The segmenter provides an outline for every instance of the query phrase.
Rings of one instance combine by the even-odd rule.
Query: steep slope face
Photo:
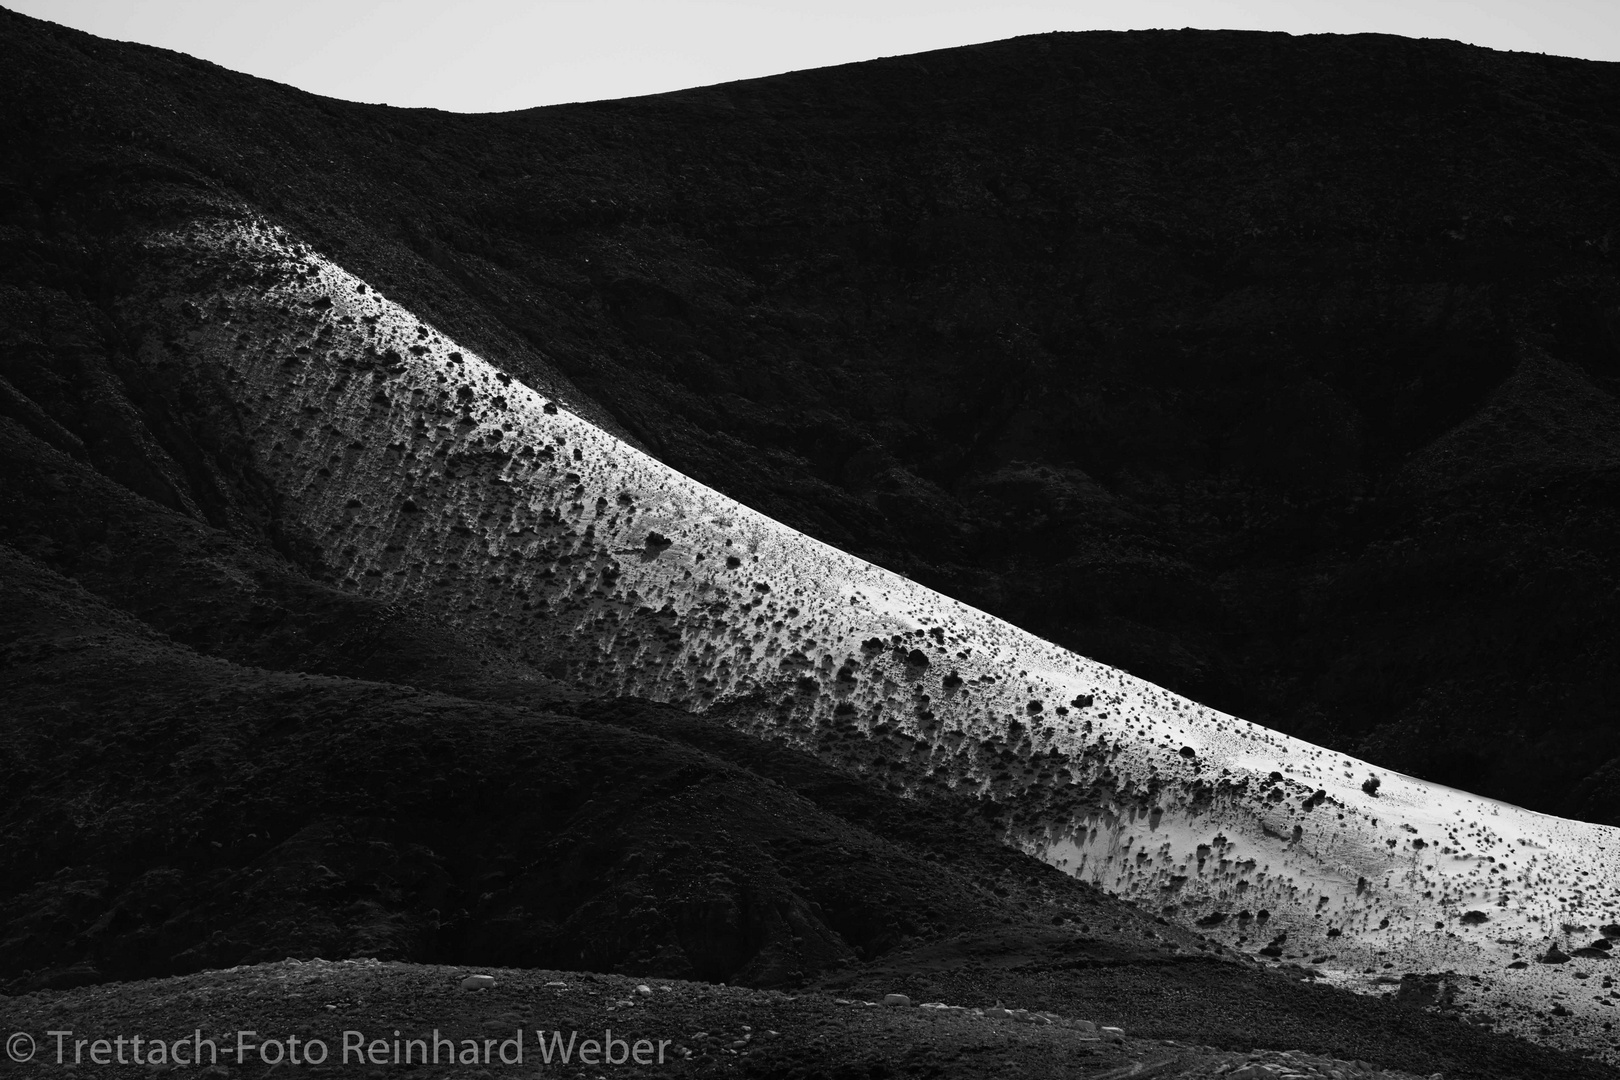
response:
[[[1617,479],[1609,455],[1566,455],[1532,440],[1490,477],[1405,470],[1409,458],[1472,417],[1519,365],[1544,352],[1609,400],[1618,390],[1620,88],[1615,66],[1388,38],[1190,32],[1053,35],[629,101],[472,118],[329,102],[160,51],[103,42],[7,14],[0,29],[6,273],[95,299],[116,291],[102,246],[126,227],[244,203],[271,214],[531,386],[745,504],[1058,642],[1236,714],[1420,775],[1546,810],[1614,819],[1616,590],[1620,585]]]
[[[976,796],[1010,841],[1063,869],[1247,948],[1316,961],[1347,982],[1390,966],[1480,976],[1467,992],[1498,1010],[1527,1007],[1580,988],[1581,965],[1508,969],[1519,958],[1583,946],[1620,911],[1614,829],[1541,815],[1400,775],[1228,716],[1064,649],[792,530],[674,471],[558,406],[282,232],[258,220],[226,219],[152,237],[144,253],[151,271],[121,309],[127,323],[148,327],[138,355],[154,380],[187,380],[234,414],[254,469],[279,493],[289,530],[345,590],[438,615],[450,628],[475,630],[509,659],[590,691],[667,700],[814,751],[896,790]],[[1575,997],[1567,1007],[1592,1014],[1597,1006]]]
[[[1170,960],[1169,943],[1193,952],[1194,935],[1163,932],[1144,942],[1150,919],[1018,855],[971,826],[953,828],[949,805],[917,809],[923,828],[895,829],[896,799],[875,793],[828,793],[838,775],[761,746],[748,769],[662,732],[685,716],[633,701],[604,704],[589,718],[363,680],[245,667],[187,649],[3,543],[0,550],[0,928],[0,988],[12,992],[225,967],[291,955],[560,967],[771,985],[795,985],[904,945],[995,925],[1026,934],[1037,912],[1049,935],[1052,909],[1099,930],[1073,947],[1150,963]],[[812,790],[805,798],[771,776],[772,767]]]

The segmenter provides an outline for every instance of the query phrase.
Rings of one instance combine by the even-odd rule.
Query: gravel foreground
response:
[[[1134,1036],[1108,1016],[1072,1017],[1005,1009],[968,1009],[943,1003],[756,990],[721,985],[550,971],[463,968],[360,960],[290,960],[173,978],[0,998],[10,1055],[23,1056],[31,1037],[35,1055],[25,1064],[6,1061],[6,1074],[24,1077],[76,1075],[147,1076],[198,1069],[203,1076],[264,1076],[298,1070],[321,1076],[458,1075],[861,1077],[1062,1077],[1403,1078],[1424,1075],[1292,1051],[1242,1052]],[[189,1063],[200,1046],[201,1066]]]

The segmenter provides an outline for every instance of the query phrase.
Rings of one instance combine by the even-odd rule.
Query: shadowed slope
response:
[[[875,985],[960,1004],[1039,1008],[1126,1024],[1133,1034],[1229,1047],[1284,1046],[1459,1076],[1599,1077],[1603,1069],[1395,1001],[1359,999],[1246,965],[1215,962],[1208,944],[993,842],[950,798],[894,799],[802,754],[673,710],[631,701],[585,704],[577,718],[358,681],[254,670],[192,654],[33,561],[0,545],[0,690],[9,706],[0,725],[0,858],[9,869],[0,892],[0,969],[18,986],[64,987],[285,956],[364,956],[496,966],[554,963],[668,978],[682,973],[770,986],[828,974],[840,995]],[[313,1030],[387,1022],[393,994],[419,1012],[442,973],[426,967],[345,963],[291,968],[319,982],[318,994],[266,1004],[256,968],[237,968],[161,985],[122,984],[0,1000],[14,1028],[104,1030],[114,1017],[152,1033],[218,1024],[223,1007],[259,1010],[230,1031],[277,1017]],[[799,1000],[817,1018],[810,1032],[749,1005],[783,998],[693,986],[686,995],[726,994],[729,1022],[779,1027],[796,1039],[835,1032],[837,1053],[869,1063],[888,1045],[817,994]],[[503,987],[552,979],[601,987],[601,977],[499,971]],[[972,1076],[981,1025],[928,1037],[946,1052],[959,1034]],[[824,1044],[787,1052],[821,1061]]]
[[[901,945],[992,924],[1024,925],[1031,908],[1092,912],[1135,926],[1147,919],[1004,848],[971,824],[955,831],[954,850],[943,860],[894,826],[890,797],[836,792],[823,766],[817,803],[716,756],[659,737],[662,709],[630,702],[611,707],[615,724],[364,681],[248,668],[192,653],[8,547],[0,547],[4,603],[0,687],[4,700],[0,861],[8,868],[0,895],[0,971],[14,988],[142,977],[288,956],[357,956],[614,970],[765,985],[790,984]],[[878,834],[854,822],[877,808]],[[946,827],[951,808],[926,816]]]
[[[140,358],[153,379],[203,386],[216,411],[232,412],[254,468],[278,494],[287,531],[344,590],[438,615],[449,630],[485,641],[513,667],[541,671],[574,688],[668,700],[805,748],[891,789],[978,798],[1009,840],[1079,877],[1207,928],[1223,940],[1285,958],[1312,958],[1352,984],[1382,964],[1493,976],[1474,991],[1495,1010],[1567,992],[1574,972],[1554,967],[1505,978],[1498,969],[1525,952],[1568,941],[1559,925],[1597,927],[1620,905],[1613,874],[1614,830],[1550,818],[1405,777],[1220,714],[1060,648],[790,530],[666,468],[496,369],[309,249],[259,222],[217,222],[154,237],[144,251],[149,274],[124,303],[122,317],[149,327]]]
[[[1620,753],[1611,597],[1620,581],[1614,469],[1585,458],[1549,486],[1538,448],[1491,484],[1401,485],[1405,459],[1469,418],[1526,356],[1543,350],[1607,397],[1620,388],[1615,235],[1620,228],[1620,80],[1613,65],[1389,38],[1203,32],[1051,35],[627,101],[468,117],[331,102],[184,58],[5,15],[1,37],[8,280],[103,302],[117,291],[115,250],[125,227],[183,219],[203,204],[267,212],[525,382],[686,473],[803,532],[893,568],[1059,643],[1231,712],[1383,764],[1551,812],[1609,813],[1578,781]],[[80,438],[51,381],[20,352],[4,377]]]

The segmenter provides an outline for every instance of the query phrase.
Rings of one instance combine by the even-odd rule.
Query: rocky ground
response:
[[[1158,992],[1141,983],[1089,1013],[1058,1002],[966,1005],[876,989],[782,992],[721,985],[564,972],[413,965],[362,959],[336,962],[290,960],[163,980],[1,999],[6,1028],[28,1032],[36,1040],[35,1060],[7,1074],[45,1078],[95,1069],[97,1075],[153,1076],[171,1072],[174,1045],[188,1062],[200,1048],[205,1076],[316,1075],[383,1076],[439,1049],[444,1074],[603,1076],[650,1075],[832,1078],[1033,1076],[1117,1080],[1145,1077],[1251,1080],[1578,1075],[1552,1062],[1515,1059],[1460,1061],[1441,1046],[1404,1045],[1372,1062],[1316,1049],[1243,1049],[1245,1031],[1185,1022],[1170,1039],[1161,1020],[1142,1033],[1122,1025],[1151,1012],[1128,991]],[[140,1035],[144,1044],[111,1042]],[[895,979],[873,972],[867,983]]]

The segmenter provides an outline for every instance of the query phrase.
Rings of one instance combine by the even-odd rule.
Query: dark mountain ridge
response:
[[[1620,297],[1614,245],[1620,178],[1620,70],[1614,65],[1403,39],[1216,32],[1057,34],[636,99],[474,117],[333,102],[154,49],[116,43],[5,15],[7,409],[79,440],[104,470],[143,491],[134,446],[110,447],[65,365],[135,345],[140,332],[113,319],[122,241],[138,228],[244,203],[270,213],[523,378],[695,477],[801,530],[891,567],[1074,649],[1257,721],[1424,776],[1547,810],[1613,822],[1616,640],[1614,396],[1620,386]],[[1463,446],[1495,448],[1492,468],[1436,467],[1436,453]],[[1534,440],[1496,429],[1511,417],[1549,433]],[[150,438],[175,457],[173,427]]]

